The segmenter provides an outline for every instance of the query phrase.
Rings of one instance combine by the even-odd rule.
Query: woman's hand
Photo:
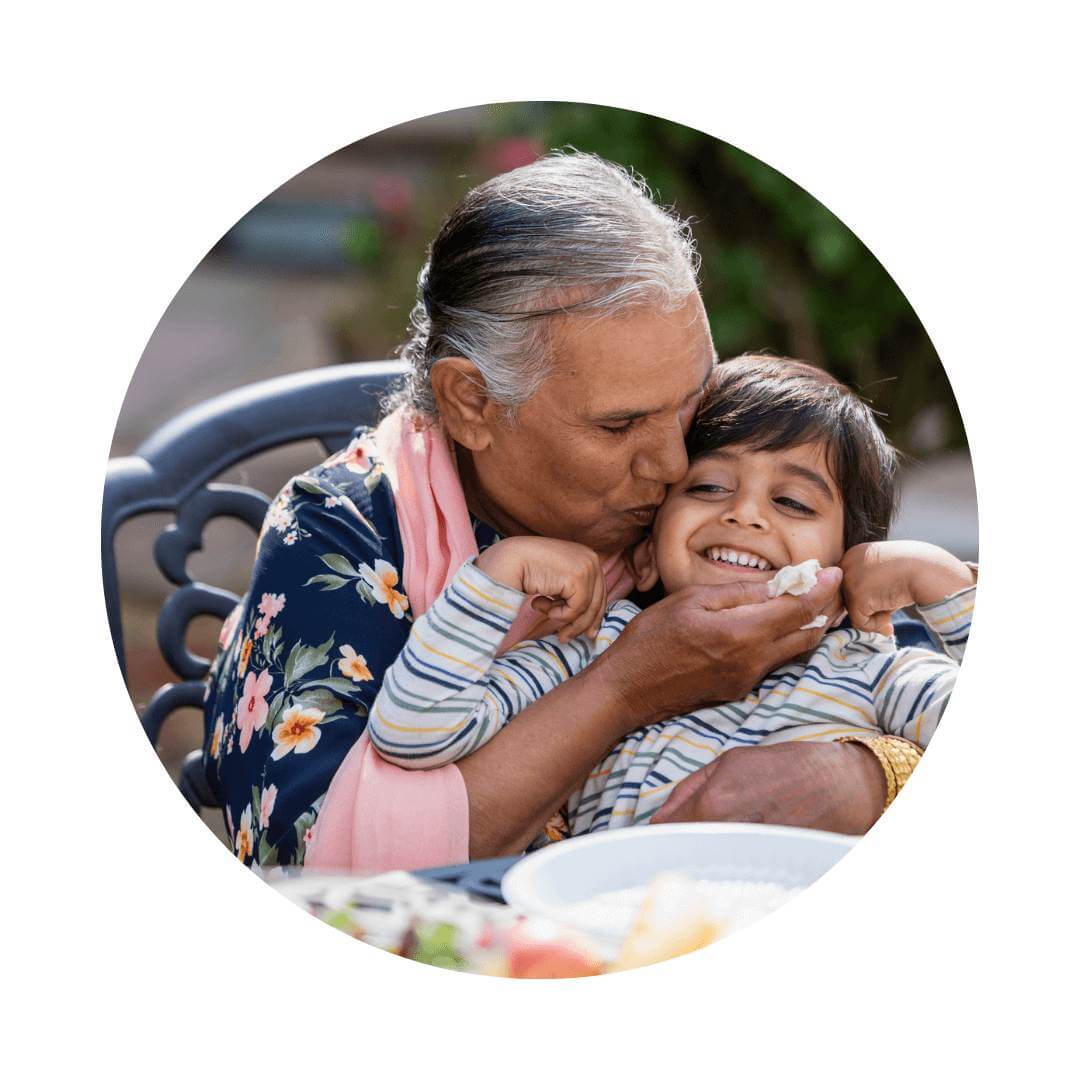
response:
[[[829,621],[839,613],[841,572],[835,567],[821,570],[814,588],[802,596],[783,595],[769,600],[765,584],[733,584],[687,588],[669,596],[641,612],[591,667],[597,678],[605,677],[611,693],[622,698],[626,718],[625,733],[642,724],[692,711],[699,706],[743,698],[768,672],[819,645],[826,628],[801,629],[823,613]]]
[[[892,635],[891,617],[895,611],[908,606],[931,604],[974,584],[974,574],[968,566],[945,550],[928,543],[913,541],[887,541],[857,545],[846,552],[840,564],[844,574],[843,596],[852,624],[856,629]]]
[[[533,607],[545,615],[544,632],[557,630],[560,641],[565,642],[583,633],[595,639],[602,622],[606,606],[606,586],[599,556],[587,547],[572,542],[538,537],[522,536],[499,541],[477,557],[476,566],[494,580],[534,597]]]
[[[679,783],[665,804],[653,816],[652,823],[711,821],[748,822],[814,828],[849,834],[864,834],[881,815],[887,794],[883,771],[872,753],[854,743],[826,742],[785,743],[734,748]]]

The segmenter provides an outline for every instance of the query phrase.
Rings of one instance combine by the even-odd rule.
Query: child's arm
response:
[[[857,545],[846,552],[840,563],[843,574],[843,599],[853,626],[857,629],[892,635],[891,617],[896,610],[913,605],[926,610],[975,585],[975,573],[970,567],[943,549],[927,543],[912,541],[886,541]]]
[[[546,548],[538,548],[531,538],[515,538],[492,546],[473,563],[466,563],[425,615],[416,621],[404,650],[389,669],[369,715],[368,733],[380,756],[404,768],[431,768],[462,759],[485,743],[518,712],[588,664],[626,621],[625,611],[614,628],[603,614],[604,586],[596,556],[581,547],[582,556],[564,550],[580,546],[545,540]],[[577,627],[591,631],[605,629],[597,643],[583,636],[562,645],[554,638],[522,643],[498,659],[495,654],[527,596],[539,583],[546,586],[548,620],[562,625],[564,633]],[[593,615],[597,592],[589,569],[594,562],[599,580],[599,617]],[[541,583],[536,567],[544,562],[559,563]],[[528,587],[512,586],[509,581],[522,582]]]
[[[847,552],[842,560],[844,602],[855,629],[892,634],[891,616],[896,610],[913,605],[942,643],[946,656],[922,649],[900,649],[873,685],[875,711],[879,727],[888,733],[898,735],[925,747],[935,730],[953,688],[967,638],[974,604],[975,578],[974,570],[942,549],[924,542],[890,541],[858,545]]]
[[[888,733],[898,735],[925,747],[935,731],[955,684],[968,636],[975,600],[975,585],[970,586],[934,603],[917,606],[919,613],[941,642],[946,656],[924,649],[910,648],[898,650],[874,687],[874,699],[879,728]]]
[[[938,639],[947,655],[959,663],[963,660],[974,609],[976,589],[975,584],[932,604],[919,605],[917,609],[923,620]]]

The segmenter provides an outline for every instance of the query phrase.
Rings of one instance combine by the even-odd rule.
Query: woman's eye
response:
[[[602,430],[614,435],[627,434],[633,427],[635,422],[631,420],[617,425],[600,425]]]
[[[774,501],[779,505],[796,512],[805,515],[813,515],[815,511],[797,500],[789,497],[777,497]]]

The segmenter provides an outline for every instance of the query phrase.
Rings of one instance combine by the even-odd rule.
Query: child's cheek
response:
[[[825,558],[818,557],[823,566],[833,566],[838,565],[843,556],[845,550],[843,540],[843,522],[841,517],[839,521],[833,520],[825,531],[823,538],[823,549],[826,554]]]

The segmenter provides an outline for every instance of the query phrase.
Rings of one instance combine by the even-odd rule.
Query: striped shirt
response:
[[[568,802],[568,818],[572,834],[647,822],[680,781],[732,747],[807,740],[824,741],[879,731],[898,735],[925,746],[935,730],[954,684],[970,626],[975,594],[974,586],[918,611],[945,648],[945,654],[919,648],[899,648],[893,638],[852,629],[832,630],[809,656],[775,669],[743,700],[707,707],[635,730],[619,741]],[[471,562],[465,564],[425,615],[415,622],[405,648],[389,669],[369,716],[368,733],[381,756],[404,768],[429,768],[460,760],[483,745],[524,708],[583,669],[613,642],[640,609],[626,600],[610,605],[595,642],[583,636],[562,645],[555,636],[522,642],[498,657],[497,650],[526,596],[489,578]]]

